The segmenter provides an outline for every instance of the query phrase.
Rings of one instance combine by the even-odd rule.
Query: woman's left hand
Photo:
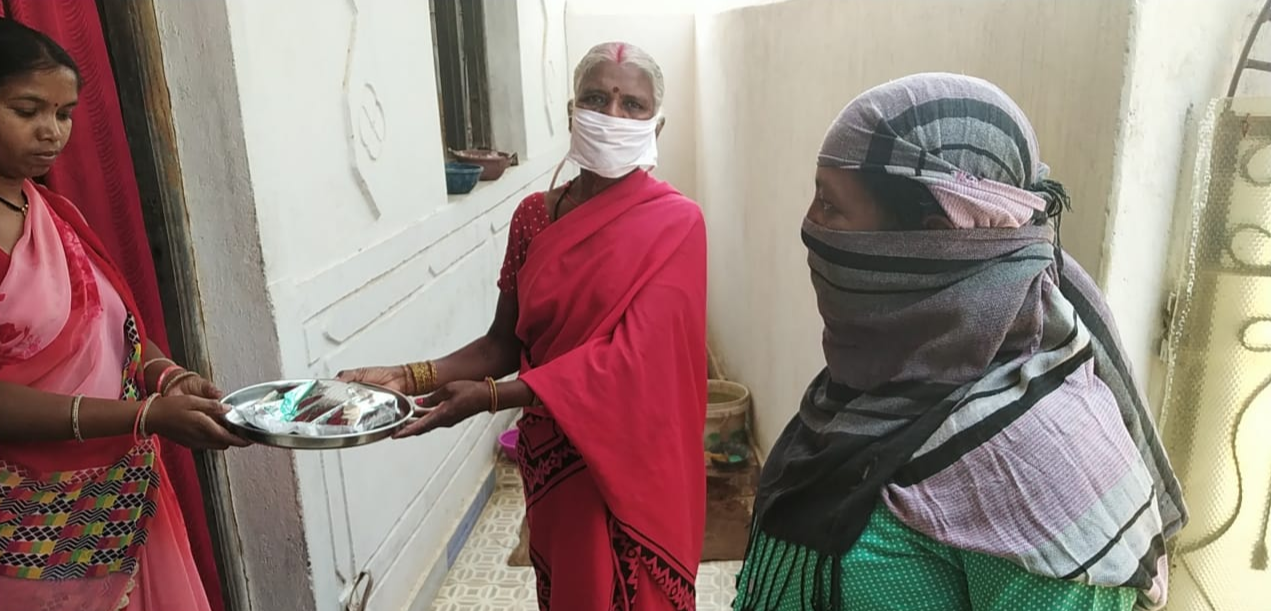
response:
[[[223,393],[210,381],[199,375],[194,375],[183,378],[171,386],[165,394],[167,396],[189,396],[205,398],[215,400],[219,400],[223,397]]]
[[[447,384],[432,394],[419,400],[421,417],[408,425],[394,435],[395,439],[415,436],[440,428],[447,428],[458,424],[471,417],[490,410],[492,398],[490,386],[487,382],[457,381]]]

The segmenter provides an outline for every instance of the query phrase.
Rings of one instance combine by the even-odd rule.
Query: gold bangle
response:
[[[435,364],[431,361],[411,363],[407,366],[413,386],[414,391],[410,394],[417,395],[428,394],[434,392],[437,388],[437,374]]]
[[[403,391],[407,396],[417,396],[417,385],[414,379],[413,371],[408,363],[399,366],[403,373],[405,384]]]
[[[498,412],[499,408],[498,392],[497,383],[492,377],[487,377],[486,381],[490,388],[491,400],[490,413],[494,414]]]
[[[174,376],[167,381],[160,390],[159,395],[165,395],[180,381],[187,378],[200,375],[195,372],[189,371],[186,371]]]
[[[423,394],[422,385],[423,380],[422,363],[412,362],[406,366],[408,370],[411,390],[409,394],[417,396]]]
[[[84,398],[84,395],[77,395],[73,397],[71,409],[71,416],[73,433],[76,440],[81,443],[86,442],[81,433],[79,417],[81,405]]]
[[[166,357],[159,357],[147,361],[142,365],[141,370],[143,374],[152,366],[159,363],[166,363],[173,366],[177,366],[177,363]]]

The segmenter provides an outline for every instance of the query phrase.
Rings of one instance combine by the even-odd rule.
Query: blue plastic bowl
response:
[[[484,169],[480,165],[454,162],[447,162],[446,167],[446,181],[448,194],[466,194],[472,191],[477,184]]]

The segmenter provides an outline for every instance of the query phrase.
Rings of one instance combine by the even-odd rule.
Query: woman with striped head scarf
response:
[[[825,369],[808,388],[798,414],[782,433],[763,471],[750,547],[739,581],[738,610],[849,609],[853,611],[1050,610],[1122,610],[1161,607],[1165,602],[1167,570],[1164,542],[1187,522],[1179,487],[1122,352],[1109,311],[1090,277],[1060,249],[1053,227],[1069,200],[1061,184],[1048,179],[1033,129],[1019,107],[1003,91],[983,80],[948,74],[921,74],[868,90],[848,105],[830,127],[818,159],[816,197],[802,228],[824,330]]]

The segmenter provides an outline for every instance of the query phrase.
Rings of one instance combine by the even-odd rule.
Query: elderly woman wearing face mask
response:
[[[525,486],[532,557],[541,609],[693,609],[695,576],[704,533],[705,477],[701,448],[706,392],[705,318],[706,254],[704,222],[697,204],[645,172],[656,165],[664,84],[659,66],[644,51],[624,43],[606,43],[591,49],[575,70],[569,159],[582,168],[576,179],[525,199],[514,213],[494,320],[488,332],[457,352],[435,361],[343,372],[340,376],[425,395],[426,414],[400,434],[407,437],[455,424],[480,413],[525,407],[519,426],[519,465]],[[495,380],[520,372],[515,381]]]

